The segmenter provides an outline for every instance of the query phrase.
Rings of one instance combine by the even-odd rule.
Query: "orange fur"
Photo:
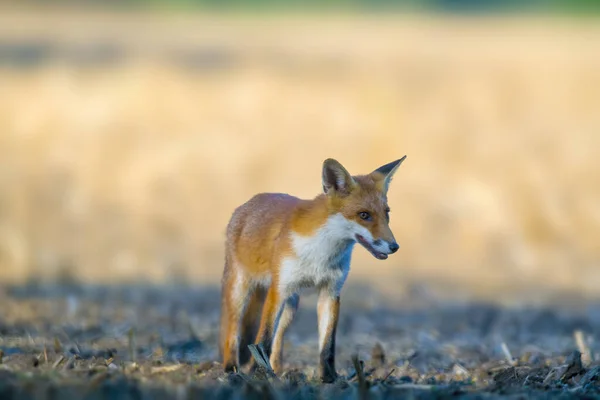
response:
[[[298,306],[298,291],[301,287],[314,286],[319,290],[320,373],[323,380],[330,381],[336,377],[334,364],[335,334],[339,312],[339,293],[348,273],[352,247],[357,240],[377,258],[384,259],[398,248],[389,226],[387,191],[392,176],[404,158],[379,168],[368,175],[352,176],[335,160],[325,160],[323,167],[323,193],[311,200],[303,200],[284,194],[265,193],[257,195],[235,210],[227,227],[226,258],[222,284],[221,348],[224,368],[228,371],[235,370],[247,357],[246,346],[259,318],[260,302],[264,298],[258,333],[254,341],[263,346],[276,372],[280,370],[284,334],[291,321]]]

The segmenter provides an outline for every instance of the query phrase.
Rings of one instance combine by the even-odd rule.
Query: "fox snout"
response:
[[[399,247],[398,243],[394,240],[390,241],[379,239],[371,241],[359,234],[356,237],[357,241],[371,253],[375,257],[378,259],[383,260],[387,259],[389,254],[392,254],[398,251]]]
[[[390,254],[392,254],[398,251],[399,247],[400,247],[398,243],[393,238],[391,241],[380,239],[373,241],[373,245],[376,249],[380,249],[384,251],[386,250],[386,246]]]
[[[395,238],[388,224],[381,223],[376,231],[372,232],[374,240],[373,241],[373,246],[375,250],[390,254],[396,253],[400,247]]]

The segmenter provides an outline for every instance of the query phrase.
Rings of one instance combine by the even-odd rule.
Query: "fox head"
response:
[[[341,214],[344,218],[340,234],[346,239],[358,242],[370,252],[376,258],[382,260],[387,259],[389,254],[395,253],[399,247],[389,226],[389,217],[390,209],[387,202],[387,194],[392,177],[406,156],[387,164],[366,175],[353,176],[337,161],[333,159],[328,159],[323,162],[322,179],[323,189],[327,198],[330,214]]]

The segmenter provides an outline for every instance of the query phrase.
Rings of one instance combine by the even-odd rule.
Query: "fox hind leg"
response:
[[[220,332],[223,366],[226,372],[232,372],[239,369],[239,355],[240,337],[242,320],[249,302],[250,296],[250,281],[244,276],[240,267],[227,262],[223,279],[222,298],[221,333]]]
[[[255,343],[262,346],[265,352],[267,357],[270,357],[272,347],[273,333],[274,325],[278,311],[282,305],[280,301],[280,296],[276,282],[273,282],[267,292],[266,298],[263,306],[259,330],[256,338]],[[250,369],[252,371],[256,369],[257,365],[255,360],[251,360]]]
[[[251,354],[248,348],[248,345],[253,344],[257,335],[261,312],[266,295],[266,290],[259,287],[252,291],[242,319],[239,355],[239,361],[240,365],[245,365],[251,358]]]

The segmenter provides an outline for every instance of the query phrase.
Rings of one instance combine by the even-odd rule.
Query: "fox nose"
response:
[[[397,252],[400,246],[395,242],[389,244],[389,248],[391,252],[392,253],[393,253]]]

